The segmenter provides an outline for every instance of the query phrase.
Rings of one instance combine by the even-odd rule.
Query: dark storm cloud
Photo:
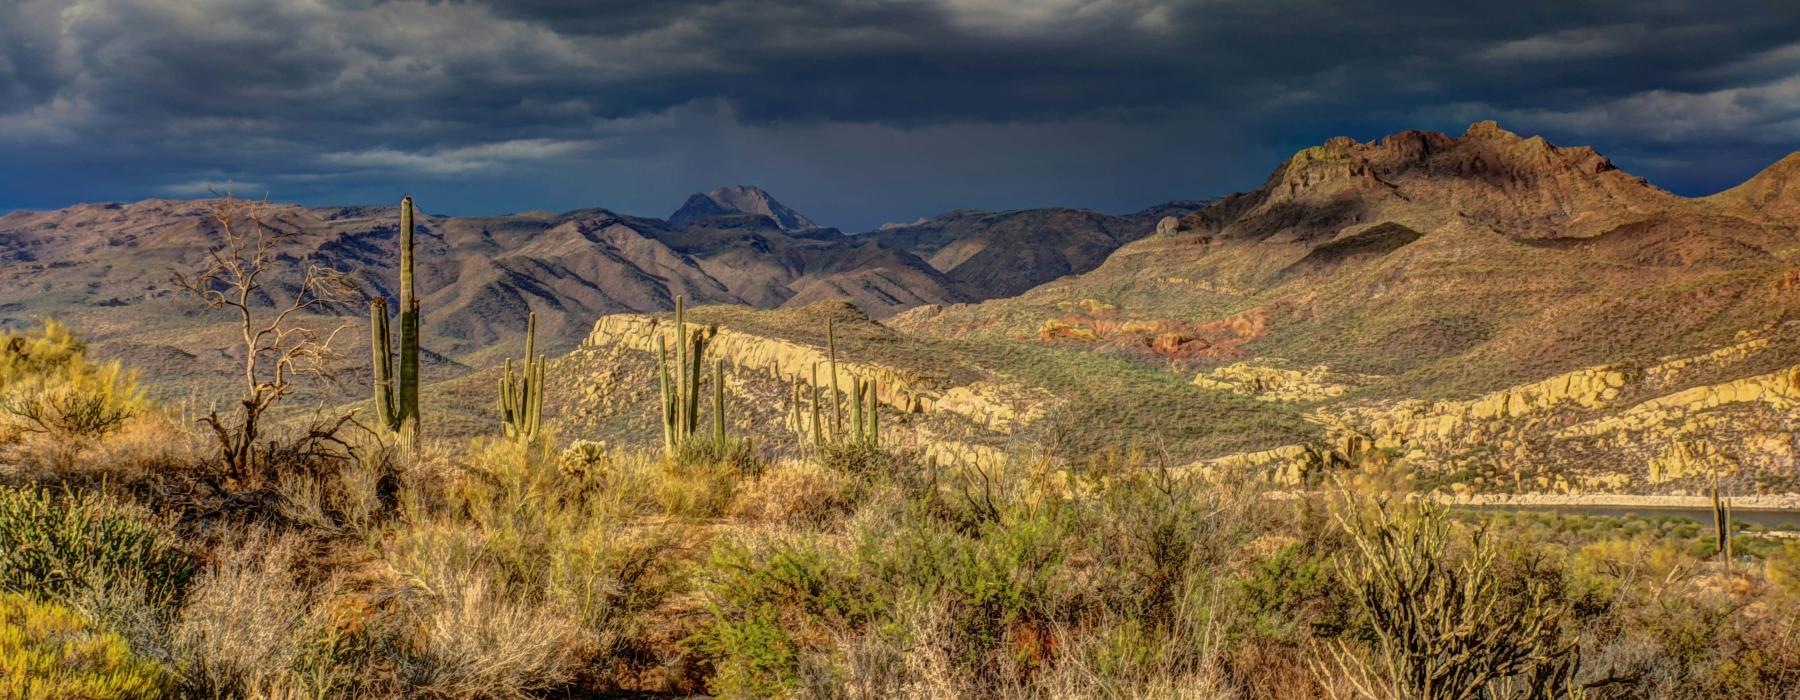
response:
[[[8,0],[0,15],[0,208],[196,192],[227,179],[303,202],[383,200],[404,188],[469,212],[604,205],[654,215],[674,206],[687,191],[735,181],[759,182],[820,220],[855,227],[962,206],[1079,204],[1119,209],[1254,185],[1283,153],[1340,132],[1367,139],[1404,128],[1454,129],[1486,116],[1560,142],[1593,144],[1667,187],[1695,193],[1726,186],[1800,144],[1800,6],[1790,2],[1530,2],[1482,6],[1402,0],[1350,4],[1315,0],[726,0],[557,2],[553,0]]]

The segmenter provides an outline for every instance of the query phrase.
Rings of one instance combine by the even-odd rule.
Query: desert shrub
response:
[[[37,334],[0,334],[0,420],[0,433],[11,433],[10,442],[20,442],[26,434],[42,435],[57,468],[70,466],[76,456],[97,440],[120,430],[131,418],[144,412],[149,404],[133,373],[127,371],[118,363],[91,363],[85,358],[86,346],[62,325],[49,320]]]
[[[804,686],[809,664],[828,647],[835,634],[860,628],[878,616],[884,603],[874,581],[862,580],[854,557],[806,537],[759,543],[725,542],[715,548],[705,588],[712,598],[711,621],[695,636],[696,646],[713,661],[714,673],[708,684],[714,692],[731,697],[773,697],[791,695]]]
[[[877,445],[855,440],[828,441],[813,451],[813,460],[824,468],[866,481],[873,481],[887,478],[894,465],[893,455],[887,450]]]
[[[310,632],[311,610],[319,593],[300,583],[293,570],[301,561],[303,542],[292,536],[282,537],[254,528],[235,541],[220,544],[215,563],[198,575],[193,591],[171,633],[173,649],[183,668],[183,685],[190,693],[216,697],[263,697],[310,694],[301,674],[304,640]]]
[[[653,487],[655,500],[664,512],[672,516],[691,518],[712,518],[724,514],[729,508],[743,475],[736,467],[726,463],[701,460],[692,461],[664,460],[659,467]]]
[[[418,645],[402,659],[404,681],[424,694],[451,697],[520,695],[554,689],[572,683],[579,668],[629,666],[653,621],[644,615],[682,587],[687,533],[679,529],[633,524],[652,499],[656,479],[642,475],[662,465],[623,457],[612,462],[604,489],[578,489],[548,445],[482,439],[473,443],[450,474],[414,481],[401,495],[405,523],[380,544],[380,557],[410,585],[401,622],[420,632]]]
[[[522,584],[510,584],[491,567],[467,560],[476,543],[454,541],[464,533],[410,533],[418,550],[408,572],[419,593],[406,608],[407,623],[417,629],[415,646],[403,659],[402,678],[415,692],[436,697],[518,697],[564,685],[572,679],[586,640],[573,612],[536,596]]]
[[[1526,689],[1560,695],[1570,689],[1579,661],[1573,641],[1566,641],[1562,628],[1570,610],[1542,580],[1504,581],[1496,568],[1497,551],[1484,528],[1467,533],[1470,544],[1465,552],[1452,549],[1463,533],[1454,533],[1442,507],[1408,504],[1395,507],[1379,499],[1366,512],[1340,516],[1354,547],[1338,559],[1337,571],[1362,616],[1361,629],[1371,641],[1369,659],[1354,654],[1340,641],[1334,660],[1366,695],[1444,698],[1508,696],[1513,680],[1523,678]]]
[[[831,526],[851,513],[858,502],[858,485],[841,472],[824,468],[812,462],[792,461],[770,468],[756,478],[741,485],[731,509],[734,516],[745,520],[806,529],[819,529]]]
[[[1765,559],[1766,577],[1772,586],[1790,596],[1800,597],[1800,543],[1790,543],[1772,551]]]
[[[54,320],[46,320],[41,329],[34,333],[0,333],[0,389],[26,378],[59,374],[70,364],[85,356],[87,345],[71,332],[67,326]]]
[[[399,476],[394,447],[375,444],[344,452],[341,457],[328,460],[326,469],[312,468],[291,470],[275,475],[276,511],[291,522],[333,534],[356,535],[371,541],[379,537],[382,526],[396,514],[399,483]]]
[[[169,672],[155,661],[134,654],[126,640],[112,632],[99,629],[68,608],[14,592],[0,593],[0,696],[28,700],[58,700],[66,698],[101,700],[163,697],[171,685]]]
[[[1065,600],[1070,542],[1076,540],[1076,522],[1065,508],[1049,504],[1039,507],[1002,507],[996,519],[964,531],[922,518],[895,532],[859,532],[859,547],[873,574],[894,589],[896,600],[923,608],[941,609],[946,616],[935,639],[914,641],[939,645],[970,693],[992,692],[1047,662],[1052,628]]]
[[[1053,633],[1052,611],[1059,610],[1066,544],[1073,539],[1072,523],[1057,507],[1013,508],[1009,502],[997,518],[965,531],[923,511],[852,533],[850,543],[830,544],[814,535],[755,542],[725,542],[716,547],[707,582],[712,618],[698,639],[716,669],[712,690],[726,695],[754,697],[793,694],[804,688],[870,681],[841,670],[832,650],[852,638],[868,654],[889,644],[904,646],[945,675],[938,680],[962,694],[989,694],[1014,685],[1048,660]],[[930,633],[912,636],[921,624]]]
[[[133,379],[121,373],[116,364],[93,372],[84,371],[83,364],[72,365],[68,378],[41,378],[15,384],[0,398],[0,409],[17,420],[22,430],[46,434],[53,438],[72,441],[97,439],[120,429],[128,419],[141,410],[144,400]]]
[[[1251,631],[1259,636],[1294,642],[1303,641],[1313,630],[1300,627],[1307,622],[1326,628],[1339,627],[1338,611],[1326,609],[1331,605],[1330,595],[1335,582],[1328,560],[1320,556],[1304,543],[1292,542],[1281,546],[1273,554],[1255,563],[1252,569],[1236,580],[1239,587],[1237,599],[1243,606],[1243,612],[1251,620]]]
[[[188,557],[178,549],[174,537],[143,510],[98,493],[53,492],[47,489],[0,487],[0,589],[66,598],[83,586],[105,586],[110,582],[130,579],[141,581],[148,604],[168,604],[179,598],[193,570]]]
[[[390,611],[349,590],[336,576],[317,577],[307,567],[311,544],[298,534],[277,534],[261,526],[251,525],[215,545],[215,562],[199,574],[185,606],[167,632],[169,653],[181,674],[180,687],[186,696],[274,698],[295,697],[366,697],[395,694],[398,684],[393,659],[403,658],[410,648]]]
[[[1166,470],[1140,466],[1136,468],[1115,467],[1089,478],[1104,478],[1108,482],[1096,493],[1092,527],[1103,532],[1104,544],[1095,548],[1107,577],[1109,604],[1123,607],[1131,616],[1154,628],[1171,624],[1173,610],[1185,592],[1188,574],[1209,565],[1219,564],[1224,553],[1238,549],[1240,529],[1221,515],[1230,505],[1194,478],[1174,475]]]

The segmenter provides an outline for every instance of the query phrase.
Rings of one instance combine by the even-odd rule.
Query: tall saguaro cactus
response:
[[[394,351],[390,331],[387,302],[384,298],[371,301],[371,339],[376,410],[381,421],[389,430],[405,433],[406,437],[417,439],[419,429],[419,403],[418,399],[420,310],[414,287],[413,238],[414,214],[412,198],[408,196],[402,199],[399,249],[401,258],[400,263],[399,318],[400,326],[398,372],[394,371]]]
[[[522,442],[534,441],[539,433],[541,425],[547,358],[535,353],[535,339],[536,317],[534,312],[529,314],[525,356],[516,375],[511,357],[507,359],[503,376],[499,379],[499,396],[503,431],[507,438]]]

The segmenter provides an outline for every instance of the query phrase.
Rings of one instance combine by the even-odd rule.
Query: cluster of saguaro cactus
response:
[[[401,202],[399,319],[400,327],[397,380],[386,298],[379,298],[371,302],[370,310],[373,375],[376,409],[380,423],[389,429],[416,439],[419,429],[419,341],[420,319],[419,302],[414,293],[413,239],[414,215],[412,198],[408,195]]]
[[[656,337],[664,444],[666,454],[675,454],[694,437],[699,426],[700,389],[705,367],[704,358],[710,339],[716,332],[716,326],[688,331],[685,315],[685,300],[677,295],[675,327],[676,346],[672,358],[664,335],[659,332]],[[712,437],[717,448],[724,449],[726,441],[725,431],[724,362],[719,360],[714,366],[714,401]]]
[[[830,379],[831,412],[828,418],[822,416],[823,404],[817,364],[812,367],[810,381],[802,385],[797,382],[790,394],[789,423],[804,445],[809,442],[816,448],[829,444],[852,443],[880,446],[878,387],[876,380],[852,377],[847,427],[840,385],[835,339],[835,323],[827,321],[827,369]]]
[[[512,358],[507,359],[503,376],[499,379],[499,397],[503,431],[507,438],[523,442],[535,441],[541,425],[547,358],[535,353],[535,339],[536,317],[534,312],[528,316],[525,356],[516,374]]]
[[[1728,570],[1733,559],[1732,541],[1733,521],[1729,499],[1721,499],[1715,478],[1711,491],[1715,531],[1715,541],[1716,551],[1723,561]]]

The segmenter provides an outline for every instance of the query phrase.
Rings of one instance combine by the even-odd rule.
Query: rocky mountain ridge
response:
[[[1709,197],[1681,198],[1619,169],[1593,149],[1561,147],[1482,121],[1459,136],[1411,131],[1368,142],[1338,137],[1285,160],[1257,190],[1228,197],[1149,237],[1123,245],[1092,271],[1045,284],[1016,297],[910,310],[890,323],[911,333],[1012,339],[1071,351],[1121,356],[1163,367],[1205,389],[1296,407],[1318,428],[1312,441],[1198,461],[1195,466],[1226,474],[1259,474],[1284,483],[1301,483],[1326,465],[1374,461],[1413,468],[1427,484],[1474,491],[1695,493],[1716,476],[1741,493],[1800,488],[1794,370],[1800,363],[1800,186],[1800,153],[1782,160],[1740,186]]]

